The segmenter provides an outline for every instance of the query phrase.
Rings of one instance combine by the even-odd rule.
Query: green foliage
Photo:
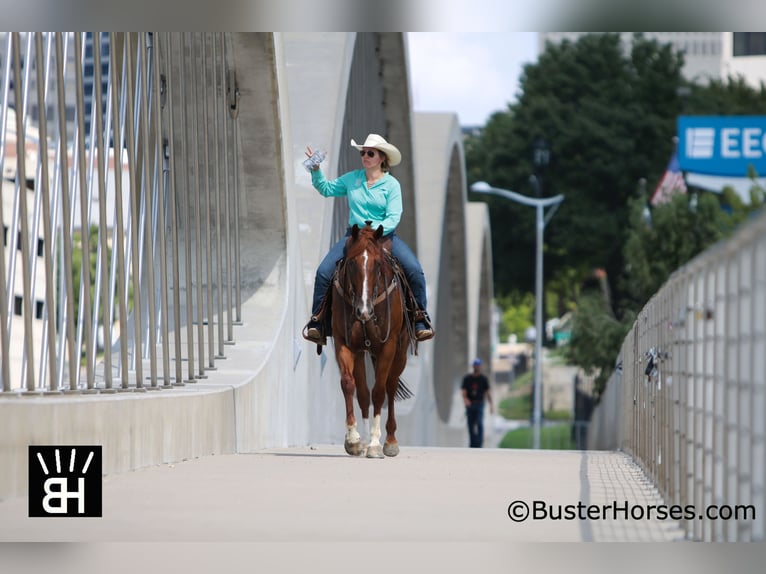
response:
[[[557,450],[573,450],[577,448],[572,438],[571,425],[569,424],[543,425],[540,435],[540,445],[542,449]],[[501,448],[518,448],[525,449],[533,447],[533,429],[530,427],[523,427],[508,432],[503,438],[498,446]]]
[[[637,36],[632,53],[625,56],[618,34],[596,34],[583,36],[578,42],[549,45],[536,64],[526,66],[521,79],[522,94],[507,112],[493,115],[478,139],[471,142],[466,151],[469,178],[486,180],[495,186],[530,195],[535,193],[528,179],[534,171],[531,144],[538,137],[544,137],[551,145],[551,164],[539,175],[543,183],[543,195],[565,194],[565,200],[546,230],[545,264],[546,286],[566,270],[568,285],[577,284],[596,267],[603,267],[615,278],[622,267],[623,232],[627,225],[627,200],[634,192],[637,180],[652,173],[658,181],[672,149],[671,138],[680,104],[675,88],[681,84],[682,57],[669,48]],[[502,258],[495,257],[495,292],[503,295],[514,290],[534,291],[535,210],[500,198],[488,197],[493,235],[493,253],[504,253]],[[562,291],[562,308],[573,293]]]
[[[507,295],[499,297],[496,302],[502,311],[502,316],[499,328],[499,336],[501,341],[507,341],[509,335],[515,334],[520,341],[523,340],[524,332],[530,325],[534,325],[535,301],[534,295],[530,293],[513,292]]]
[[[73,243],[72,258],[72,280],[75,297],[73,298],[75,318],[75,322],[79,316],[79,309],[81,302],[81,298],[80,293],[82,277],[83,249],[82,232],[79,230],[73,233],[72,239]],[[99,241],[99,229],[97,225],[92,225],[89,230],[89,237],[88,235],[90,285],[89,294],[91,305],[91,310],[97,307],[99,315],[99,321],[103,321],[103,310],[101,306],[101,301],[94,301],[95,291],[95,285],[97,277],[97,264]],[[107,261],[111,261],[112,253],[111,245],[107,250]],[[130,286],[129,293],[129,300],[132,301],[132,286]]]
[[[598,373],[594,383],[594,395],[600,396],[612,371],[622,343],[636,316],[630,313],[621,321],[614,317],[602,294],[592,290],[581,297],[574,317],[571,340],[567,348],[568,355],[571,362],[579,366],[588,374]]]
[[[72,260],[72,275],[73,289],[75,294],[74,301],[74,306],[75,318],[79,317],[79,309],[81,302],[81,287],[83,258],[84,254],[83,250],[84,244],[82,237],[82,230],[74,232],[72,239],[73,243]],[[93,305],[93,297],[95,288],[98,242],[98,226],[94,225],[90,227],[88,236],[89,260],[90,286],[89,293],[92,309]]]
[[[506,111],[494,114],[478,136],[468,138],[465,144],[468,182],[482,181],[527,195],[535,195],[529,178],[534,172],[532,145],[537,137],[546,138],[551,148],[551,164],[537,173],[544,197],[562,193],[566,198],[545,230],[546,317],[575,309],[570,358],[589,371],[599,371],[599,390],[611,372],[623,338],[638,311],[675,270],[711,244],[729,235],[751,212],[764,204],[765,190],[753,185],[751,206],[745,205],[731,189],[718,196],[703,191],[681,196],[651,210],[651,227],[641,217],[647,204],[638,182],[644,180],[646,189],[654,189],[661,178],[672,152],[678,114],[715,115],[735,114],[766,115],[766,85],[755,90],[738,77],[702,85],[690,84],[680,75],[685,59],[671,47],[636,34],[628,51],[624,50],[618,34],[589,34],[576,41],[548,45],[536,63],[524,66],[519,97]],[[526,313],[521,294],[534,292],[535,260],[535,214],[532,208],[497,197],[470,193],[469,199],[486,201],[489,205],[494,257],[495,292],[502,303],[508,295],[512,304],[503,306],[505,332],[516,332]],[[604,269],[608,283],[598,292],[582,288],[595,269]]]
[[[532,395],[530,391],[523,394],[503,399],[498,406],[498,411],[501,416],[509,420],[529,420],[532,412]]]

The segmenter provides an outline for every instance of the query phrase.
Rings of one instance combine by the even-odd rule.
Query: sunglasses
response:
[[[360,150],[360,156],[363,157],[364,157],[365,153],[370,158],[374,157],[376,152],[372,150]]]

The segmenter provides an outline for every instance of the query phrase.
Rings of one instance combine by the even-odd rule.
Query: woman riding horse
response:
[[[363,168],[349,172],[334,180],[328,181],[316,163],[311,173],[313,187],[325,197],[347,196],[349,208],[349,231],[353,225],[364,226],[367,221],[371,221],[373,229],[382,225],[384,237],[391,239],[391,251],[402,267],[419,309],[416,313],[415,335],[418,341],[426,341],[435,335],[426,310],[427,301],[425,277],[421,265],[406,243],[395,234],[402,214],[402,199],[400,183],[389,172],[389,168],[401,163],[401,152],[378,134],[369,134],[365,142],[360,146],[352,139],[350,145],[360,151]],[[317,316],[333,275],[337,261],[344,255],[344,247],[350,231],[332,247],[320,264],[316,272],[313,295],[311,319],[304,330],[304,337],[313,343],[323,344],[328,333],[324,333]],[[314,154],[310,147],[305,151],[308,158]]]

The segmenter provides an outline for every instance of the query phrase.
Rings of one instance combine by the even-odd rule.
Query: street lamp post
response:
[[[472,192],[497,195],[525,205],[535,207],[536,211],[536,325],[535,360],[534,396],[533,407],[533,448],[540,449],[540,436],[542,421],[542,343],[544,330],[542,321],[544,300],[543,293],[543,233],[545,226],[551,219],[559,205],[564,199],[563,194],[547,198],[531,198],[511,191],[493,187],[484,181],[474,183],[471,187]],[[551,207],[547,214],[544,213],[546,207]]]

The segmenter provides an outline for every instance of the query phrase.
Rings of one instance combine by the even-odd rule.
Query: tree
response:
[[[683,56],[668,46],[636,34],[625,51],[617,34],[591,34],[574,41],[548,46],[537,63],[525,66],[518,101],[505,111],[494,114],[478,137],[469,138],[465,147],[469,184],[483,179],[495,186],[533,195],[528,176],[533,173],[531,142],[542,136],[552,145],[551,165],[541,175],[544,196],[562,193],[566,198],[545,232],[545,286],[554,292],[558,311],[575,308],[570,355],[580,367],[601,372],[600,383],[606,382],[627,329],[640,309],[673,271],[712,243],[728,235],[753,210],[764,204],[764,189],[753,186],[751,205],[744,205],[731,189],[718,196],[698,190],[651,210],[651,226],[647,227],[643,211],[649,207],[638,183],[642,179],[653,190],[661,178],[673,148],[678,114],[766,114],[766,87],[751,88],[739,77],[703,85],[690,84],[682,78]],[[503,295],[534,292],[535,217],[531,209],[499,198],[473,194],[468,197],[489,203],[494,253],[504,254],[495,260],[495,289],[500,301],[519,301],[520,294],[504,300]],[[608,283],[599,293],[583,287],[594,269],[604,269]]]
[[[595,34],[548,46],[537,63],[523,68],[520,99],[505,112],[493,114],[479,138],[466,144],[469,179],[484,179],[493,185],[532,195],[529,177],[533,172],[531,143],[538,137],[544,137],[552,147],[551,164],[541,175],[544,195],[564,194],[566,198],[546,231],[545,261],[546,285],[562,276],[583,280],[594,268],[605,267],[610,278],[617,278],[623,266],[622,246],[628,219],[627,200],[634,194],[637,181],[658,166],[665,166],[671,150],[676,115],[681,106],[676,89],[681,85],[682,56],[668,47],[635,35],[630,53],[625,53],[618,34]],[[534,286],[535,216],[529,208],[490,197],[490,214],[493,231],[493,252],[505,254],[495,262],[496,293],[505,294],[515,290],[532,291]],[[572,292],[558,294],[564,304]],[[661,176],[662,168],[656,170],[656,180]]]

